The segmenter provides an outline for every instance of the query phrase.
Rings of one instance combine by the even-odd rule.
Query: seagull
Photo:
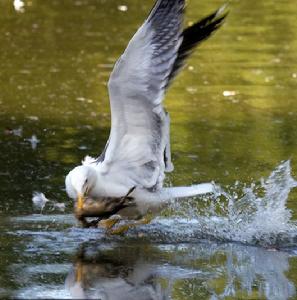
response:
[[[118,219],[133,211],[137,218],[142,218],[146,215],[163,207],[174,199],[179,199],[214,192],[214,187],[212,183],[203,183],[190,186],[170,187],[163,187],[165,173],[173,171],[170,146],[170,119],[169,114],[164,108],[162,104],[165,92],[181,69],[185,66],[186,59],[200,42],[206,39],[217,29],[221,26],[227,14],[224,6],[213,13],[183,30],[183,19],[185,8],[185,0],[157,0],[148,17],[129,42],[127,48],[117,61],[110,76],[108,84],[111,112],[111,126],[110,135],[102,154],[96,158],[86,156],[81,165],[70,171],[65,180],[67,194],[76,201],[76,217],[82,221],[89,216],[97,216],[110,222],[100,222],[108,229],[112,228]],[[87,211],[88,204],[91,208],[88,214]]]

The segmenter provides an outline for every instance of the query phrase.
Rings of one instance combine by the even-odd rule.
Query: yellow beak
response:
[[[78,196],[77,209],[79,210],[83,209],[84,202],[84,198],[82,194],[78,194]]]

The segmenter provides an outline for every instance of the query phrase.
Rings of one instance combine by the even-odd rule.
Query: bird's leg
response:
[[[144,225],[150,223],[153,218],[153,216],[151,215],[147,215],[140,220],[133,223],[125,224],[121,226],[117,227],[119,228],[109,230],[108,233],[115,235],[123,234],[129,230],[131,228],[132,228],[136,227],[140,225]]]
[[[98,227],[102,227],[106,229],[108,230],[106,231],[110,231],[113,227],[116,224],[121,220],[121,216],[115,214],[113,215],[107,219],[100,220],[98,223]],[[135,186],[131,188],[125,196],[120,199],[120,204],[123,204],[128,197],[129,199],[129,195],[134,191],[136,187]]]
[[[114,225],[118,223],[121,219],[122,218],[118,217],[112,216],[111,218],[100,220],[98,223],[98,227],[102,227],[106,229],[107,230],[111,230]]]
[[[126,224],[121,226],[120,226],[115,229],[111,229],[106,233],[113,235],[118,235],[123,234],[129,230],[131,228],[136,226],[133,224]]]

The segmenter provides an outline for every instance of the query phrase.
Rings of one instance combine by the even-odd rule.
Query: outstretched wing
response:
[[[164,154],[167,138],[165,125],[167,118],[162,106],[162,101],[165,89],[182,41],[181,33],[183,20],[184,0],[158,0],[146,21],[139,29],[129,43],[125,51],[116,64],[109,80],[109,91],[111,110],[111,118],[112,126],[109,140],[102,164],[103,174],[112,175],[115,180],[125,181],[129,185],[134,184],[148,188],[152,188],[162,182],[164,170]]]
[[[109,80],[109,89],[112,125],[109,140],[103,152],[99,158],[103,175],[110,176],[114,182],[119,182],[126,186],[140,186],[150,189],[158,188],[162,185],[165,167],[170,168],[170,162],[169,127],[169,118],[162,106],[162,101],[167,87],[183,66],[186,58],[190,55],[197,44],[206,38],[221,25],[225,16],[220,16],[219,11],[215,12],[182,32],[182,25],[185,0],[158,0],[144,24],[140,27],[129,43],[125,51],[116,64]]]

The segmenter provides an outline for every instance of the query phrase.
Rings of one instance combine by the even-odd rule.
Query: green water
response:
[[[105,241],[101,233],[87,232],[90,236],[76,228],[72,217],[72,202],[67,199],[64,189],[64,177],[86,154],[97,156],[104,146],[110,130],[109,104],[106,84],[113,65],[152,6],[153,1],[127,0],[25,1],[22,11],[15,11],[12,1],[0,0],[0,154],[1,158],[0,179],[0,230],[0,297],[70,297],[64,286],[80,268],[84,269],[85,293],[95,291],[103,281],[110,287],[120,286],[122,299],[160,299],[161,295],[175,299],[215,299],[215,295],[228,299],[293,299],[297,276],[296,249],[276,251],[234,244],[220,244],[204,241],[194,244],[173,244],[128,242],[123,239]],[[294,1],[253,0],[247,1],[232,1],[227,21],[221,29],[199,48],[188,62],[188,66],[176,80],[167,95],[165,104],[171,115],[171,140],[175,171],[168,176],[167,184],[184,185],[212,180],[223,186],[233,185],[235,181],[248,184],[267,176],[281,161],[290,159],[294,176],[297,169],[296,155],[297,145],[297,27],[296,23],[297,7]],[[67,204],[65,214],[46,209],[43,216],[31,215],[38,212],[32,208],[32,195],[34,191],[44,192],[48,198]],[[188,0],[186,24],[208,14],[224,3],[220,1],[200,1]],[[296,192],[291,192],[287,204],[295,217],[297,211]],[[142,288],[128,294],[139,275],[143,274]],[[39,141],[35,150],[28,140],[34,134]],[[228,289],[228,283],[235,276],[234,293]],[[11,133],[11,129],[23,128],[21,136]],[[148,290],[153,290],[157,296],[148,298]],[[250,290],[246,282],[252,277]],[[52,220],[45,218],[54,213]]]

